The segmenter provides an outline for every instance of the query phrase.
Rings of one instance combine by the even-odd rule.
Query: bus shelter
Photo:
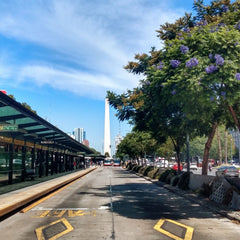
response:
[[[84,167],[84,156],[94,153],[91,149],[77,141],[30,110],[26,108],[20,103],[16,101],[2,92],[0,92],[0,184],[11,184],[19,181],[23,181],[28,177],[27,173],[32,172],[34,176],[41,177],[72,170],[79,168]]]

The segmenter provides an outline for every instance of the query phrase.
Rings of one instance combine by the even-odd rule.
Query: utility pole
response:
[[[188,132],[186,137],[187,141],[187,144],[186,142],[187,148],[187,172],[190,172],[190,168],[189,155],[189,135]]]

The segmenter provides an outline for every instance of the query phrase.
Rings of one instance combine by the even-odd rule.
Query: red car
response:
[[[172,169],[177,170],[178,170],[178,165],[179,164],[175,163],[172,168]],[[180,169],[182,172],[183,167],[180,163]]]

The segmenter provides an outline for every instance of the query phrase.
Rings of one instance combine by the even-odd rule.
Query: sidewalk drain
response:
[[[186,228],[175,224],[168,221],[164,221],[164,222],[161,227],[164,230],[175,235],[180,238],[184,239],[185,238],[186,230],[187,230]]]

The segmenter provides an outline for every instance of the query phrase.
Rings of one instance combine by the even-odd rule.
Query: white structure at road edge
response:
[[[109,153],[110,158],[111,156],[111,147],[110,130],[110,124],[109,107],[109,101],[107,97],[105,100],[105,117],[104,134],[104,153],[102,154]]]

